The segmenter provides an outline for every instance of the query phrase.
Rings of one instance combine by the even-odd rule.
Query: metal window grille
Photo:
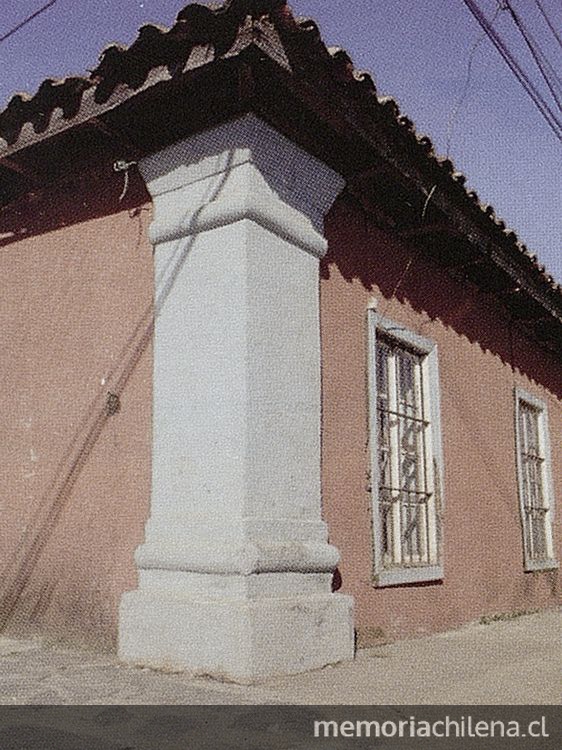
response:
[[[520,399],[518,412],[520,479],[520,489],[523,512],[524,540],[527,557],[533,561],[549,560],[550,554],[548,539],[549,535],[549,507],[547,494],[545,490],[545,456],[540,424],[541,410]]]
[[[378,506],[380,517],[382,566],[387,569],[434,565],[437,561],[437,530],[428,382],[424,372],[424,356],[411,351],[392,341],[379,338],[376,349],[376,363],[378,446]]]

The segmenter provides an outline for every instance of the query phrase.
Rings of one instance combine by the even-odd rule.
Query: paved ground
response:
[[[214,704],[300,704],[305,705],[448,704],[560,704],[562,697],[562,609],[485,625],[473,625],[448,633],[360,651],[355,661],[299,676],[273,679],[256,686],[241,686],[178,674],[170,674],[120,665],[113,656],[45,647],[40,642],[0,639],[0,705],[42,704]]]

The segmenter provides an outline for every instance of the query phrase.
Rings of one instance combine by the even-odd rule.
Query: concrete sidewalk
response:
[[[562,697],[562,610],[556,610],[487,625],[471,625],[456,631],[360,651],[354,662],[341,664],[303,675],[275,679],[253,686],[243,686],[120,665],[114,656],[44,646],[40,642],[0,639],[0,703],[6,705],[41,704],[274,704],[279,703],[308,705],[445,704],[559,704]]]

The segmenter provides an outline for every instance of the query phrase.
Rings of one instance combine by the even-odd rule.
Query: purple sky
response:
[[[394,96],[404,113],[414,120],[419,131],[430,135],[439,154],[445,154],[452,115],[458,109],[450,139],[450,156],[483,201],[488,202],[558,279],[562,281],[562,146],[488,39],[482,39],[474,55],[468,93],[459,109],[458,102],[465,87],[470,50],[483,33],[461,0],[292,0],[294,13],[313,16],[319,23],[327,44],[346,48],[359,68],[371,71],[380,94]],[[60,77],[94,67],[100,50],[110,41],[132,42],[140,25],[149,21],[170,25],[185,2],[181,0],[61,0],[0,46],[0,104],[16,91],[34,92],[44,77]],[[562,80],[562,49],[540,15],[536,0],[511,0],[513,7],[522,15]],[[500,11],[495,24],[528,72],[533,72],[532,60],[507,11]],[[43,4],[46,0],[21,0],[4,5],[0,25],[0,36]],[[562,32],[562,5],[559,0],[539,0],[561,36]],[[489,19],[493,15],[499,0],[476,0]],[[537,72],[532,75],[546,98],[550,93]],[[562,97],[562,84],[558,83],[558,93]]]

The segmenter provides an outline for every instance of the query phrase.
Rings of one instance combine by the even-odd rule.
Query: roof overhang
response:
[[[0,114],[0,134],[9,137],[0,151],[0,206],[84,172],[121,159],[136,160],[178,140],[251,110],[347,178],[347,193],[403,242],[415,243],[456,276],[478,285],[485,292],[495,295],[517,324],[536,340],[562,357],[562,291],[517,240],[474,195],[466,192],[462,175],[454,174],[451,162],[435,158],[430,141],[416,134],[412,123],[400,115],[394,101],[378,99],[371,78],[354,70],[346,53],[326,50],[314,23],[296,21],[281,0],[234,0],[217,10],[188,5],[170,32],[156,31],[143,35],[128,49],[109,48],[92,77],[43,86],[18,120],[16,106],[9,119]],[[155,39],[173,46],[164,53],[156,45]],[[195,28],[196,17],[208,19]],[[0,213],[0,231],[5,232],[12,228],[3,226]]]

